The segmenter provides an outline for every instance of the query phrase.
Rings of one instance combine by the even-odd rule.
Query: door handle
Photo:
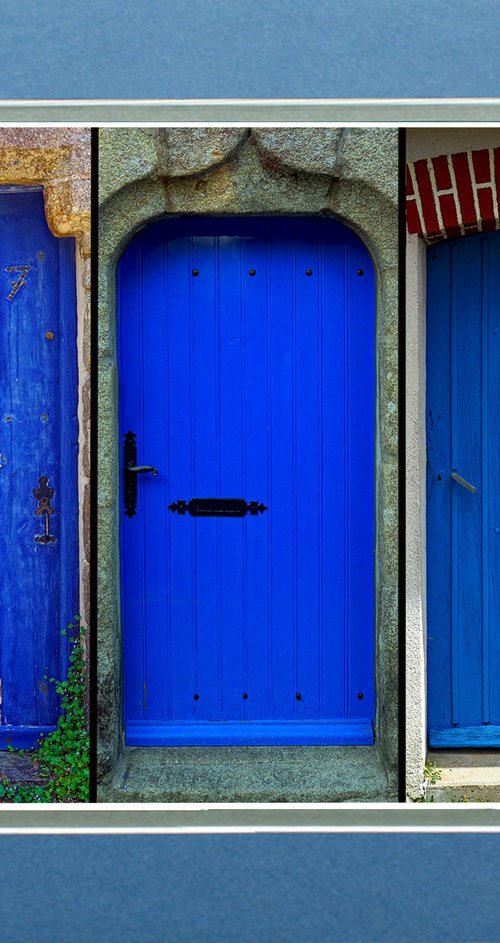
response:
[[[472,493],[477,493],[477,488],[461,476],[455,471],[452,471],[451,475],[452,479]]]
[[[144,473],[151,472],[153,476],[158,476],[158,471],[155,467],[151,466],[139,466],[127,465],[127,472],[138,473]]]
[[[123,458],[123,476],[124,498],[124,506],[125,514],[129,517],[135,516],[137,509],[137,475],[150,472],[154,476],[158,476],[158,470],[153,466],[141,465],[137,465],[137,451],[136,434],[130,431],[124,435]]]

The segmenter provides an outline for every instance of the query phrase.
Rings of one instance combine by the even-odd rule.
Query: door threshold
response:
[[[0,750],[6,750],[10,747],[24,750],[38,748],[38,741],[41,735],[46,736],[58,728],[55,726],[22,726],[0,725]]]
[[[9,784],[24,785],[45,785],[48,781],[46,775],[41,773],[35,759],[30,756],[24,756],[10,752],[0,752],[0,780],[7,780]]]
[[[148,747],[125,747],[118,759],[111,784],[101,784],[98,789],[98,802],[341,802],[350,801],[383,802],[397,801],[397,784],[389,781],[379,748],[375,746],[285,746],[177,747],[152,749]]]
[[[429,730],[429,746],[433,749],[439,748],[462,749],[476,749],[495,748],[500,749],[500,726],[488,724],[474,726],[462,727],[455,727],[439,730],[433,729]]]
[[[461,749],[463,750],[429,750],[426,761],[439,771],[440,778],[434,783],[428,783],[425,790],[427,798],[434,802],[467,801],[500,802],[500,750]]]
[[[346,720],[348,721],[290,722],[272,722],[268,721],[254,722],[241,721],[237,722],[187,723],[180,724],[128,723],[126,731],[126,746],[170,747],[181,746],[188,748],[192,746],[293,746],[372,745],[374,741],[373,727],[371,720]]]

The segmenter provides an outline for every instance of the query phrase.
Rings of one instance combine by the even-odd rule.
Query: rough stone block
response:
[[[99,132],[99,162],[100,166],[99,181],[99,198],[102,203],[120,189],[130,183],[137,181],[154,174],[158,167],[158,147],[159,133],[158,129],[142,128],[101,128]]]
[[[159,136],[160,171],[162,176],[175,177],[181,177],[199,174],[208,169],[224,162],[235,150],[244,138],[248,136],[248,131],[240,128],[212,128],[191,128],[188,135],[185,128],[178,128],[160,129]]]
[[[384,585],[397,583],[398,575],[398,514],[399,492],[398,467],[396,463],[390,464],[386,462],[381,465],[379,472],[378,497],[378,565],[380,582]]]
[[[383,458],[388,459],[391,455],[396,461],[398,453],[398,352],[396,338],[392,339],[383,339],[379,344],[379,390],[380,404],[379,408],[381,441],[381,447]]]
[[[292,169],[336,177],[341,171],[343,144],[346,137],[346,129],[332,128],[302,128],[261,128],[252,130],[252,136],[260,148],[275,160]]]

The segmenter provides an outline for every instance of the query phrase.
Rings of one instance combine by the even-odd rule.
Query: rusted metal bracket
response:
[[[33,489],[33,493],[38,503],[38,506],[34,513],[35,516],[44,516],[44,524],[45,526],[44,533],[40,535],[35,535],[35,542],[45,544],[56,542],[56,537],[50,534],[50,516],[56,513],[54,509],[50,504],[55,492],[55,488],[48,487],[49,478],[43,475],[39,479],[39,487]]]

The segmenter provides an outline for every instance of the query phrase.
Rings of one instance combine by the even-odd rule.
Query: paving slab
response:
[[[397,801],[396,784],[390,784],[378,750],[374,747],[208,747],[182,748],[130,747],[123,750],[116,767],[111,787],[100,787],[98,801],[123,802],[282,802]]]
[[[426,798],[432,797],[435,802],[466,801],[500,802],[500,750],[469,750],[451,751],[429,751],[427,759],[440,769],[441,777],[437,783],[426,785]]]
[[[40,772],[39,768],[29,756],[19,756],[15,754],[1,751],[0,754],[0,781],[7,778],[11,783],[22,784],[39,784],[45,781]]]

